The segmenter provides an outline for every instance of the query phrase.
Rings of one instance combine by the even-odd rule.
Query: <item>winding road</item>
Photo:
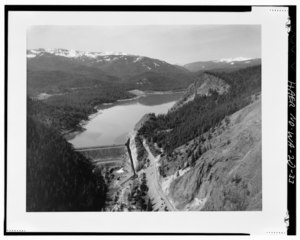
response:
[[[159,161],[160,157],[161,156],[157,156],[156,159],[151,152],[149,147],[144,140],[143,143],[143,145],[146,150],[148,154],[148,157],[150,161],[150,164],[147,170],[147,174],[152,175],[150,176],[154,175],[154,177],[150,177],[149,175],[148,181],[152,181],[150,182],[148,182],[149,187],[153,186],[155,191],[160,198],[163,199],[163,200],[167,207],[169,211],[177,211],[177,210],[169,200],[162,190],[159,180],[158,174],[158,169],[156,163]]]

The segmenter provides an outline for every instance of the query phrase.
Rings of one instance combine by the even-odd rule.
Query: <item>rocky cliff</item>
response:
[[[203,73],[195,80],[193,84],[189,85],[189,86],[186,91],[181,100],[180,100],[176,103],[172,109],[173,110],[175,110],[189,102],[194,100],[197,95],[202,96],[207,95],[205,96],[209,96],[211,91],[216,91],[219,95],[226,94],[229,90],[230,86],[223,80],[209,73]]]
[[[223,120],[219,126],[213,129],[202,136],[194,139],[176,149],[171,156],[162,157],[160,163],[163,174],[161,179],[163,188],[165,192],[178,210],[213,211],[228,210],[233,211],[238,210],[262,210],[262,191],[261,154],[262,149],[261,142],[261,104],[260,97],[256,96],[251,104],[247,106]]]

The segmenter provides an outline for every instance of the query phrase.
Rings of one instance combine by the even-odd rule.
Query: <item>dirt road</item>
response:
[[[143,141],[143,144],[148,154],[148,159],[149,157],[150,162],[149,166],[145,171],[147,178],[147,182],[150,192],[149,192],[155,200],[153,201],[158,208],[167,207],[168,211],[177,211],[177,210],[169,200],[162,190],[159,180],[158,169],[157,164],[160,158],[160,156],[154,157],[145,141]]]

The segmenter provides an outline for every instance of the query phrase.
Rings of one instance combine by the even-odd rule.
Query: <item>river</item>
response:
[[[125,144],[129,132],[133,130],[135,125],[145,114],[150,113],[161,114],[166,113],[183,94],[184,93],[146,93],[146,94],[135,99],[126,100],[107,105],[100,106],[98,111],[89,118],[91,119],[82,126],[85,130],[75,135],[76,136],[69,141],[76,148],[98,146],[121,144]]]

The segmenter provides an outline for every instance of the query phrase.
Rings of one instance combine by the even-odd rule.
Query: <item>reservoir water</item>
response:
[[[124,101],[120,101],[111,105],[101,106],[97,113],[93,115],[89,121],[83,126],[86,130],[77,134],[74,138],[69,141],[75,148],[121,144],[125,144],[128,134],[133,130],[135,125],[145,114],[150,113],[161,114],[166,113],[183,94],[184,93],[148,93],[136,99],[133,99]]]

